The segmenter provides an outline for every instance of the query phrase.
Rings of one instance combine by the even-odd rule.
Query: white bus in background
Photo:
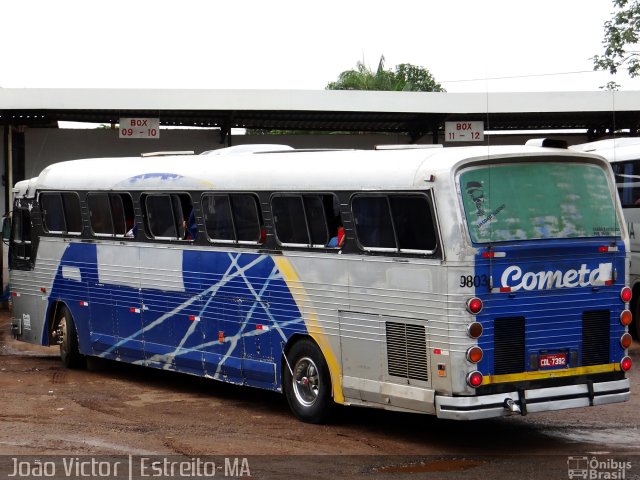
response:
[[[609,139],[571,146],[568,148],[578,151],[598,154],[606,158],[610,163],[614,171],[618,191],[629,233],[631,254],[630,283],[633,289],[633,299],[631,305],[631,309],[634,318],[630,331],[636,340],[640,339],[640,304],[639,300],[640,296],[640,137],[626,137],[622,138]]]

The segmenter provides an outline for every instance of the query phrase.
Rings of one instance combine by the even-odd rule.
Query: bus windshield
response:
[[[485,166],[464,170],[459,178],[463,204],[472,242],[483,243],[523,240],[583,237],[617,236],[620,232],[615,206],[605,174],[601,167],[587,164],[536,162]]]

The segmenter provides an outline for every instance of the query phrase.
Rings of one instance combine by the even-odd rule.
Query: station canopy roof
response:
[[[162,126],[218,127],[224,130],[235,128],[356,132],[385,132],[406,133],[415,139],[444,130],[444,121],[484,121],[485,130],[526,130],[585,129],[595,134],[627,129],[636,135],[640,130],[640,91],[550,92],[506,93],[447,93],[305,90],[210,90],[146,89],[28,89],[0,88],[0,124],[51,127],[62,121],[114,124],[122,117],[159,118]]]

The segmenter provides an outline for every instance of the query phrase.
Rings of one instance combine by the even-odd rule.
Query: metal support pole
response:
[[[13,127],[10,125],[5,125],[5,141],[5,188],[5,214],[11,210],[12,206],[13,173],[13,144],[12,140],[13,134]]]

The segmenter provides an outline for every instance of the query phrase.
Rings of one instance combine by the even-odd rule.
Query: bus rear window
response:
[[[479,243],[555,238],[594,237],[619,235],[620,231],[614,202],[605,171],[594,164],[534,162],[514,164],[494,165],[464,170],[458,179],[467,223],[472,242]]]

